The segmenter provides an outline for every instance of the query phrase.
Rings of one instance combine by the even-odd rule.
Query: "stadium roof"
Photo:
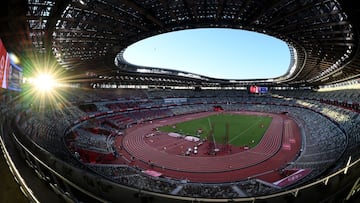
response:
[[[315,86],[336,83],[360,77],[359,32],[360,9],[353,1],[345,0],[326,0],[322,1],[312,0],[270,0],[266,1],[250,0],[201,0],[197,1],[185,0],[167,1],[163,0],[10,0],[2,4],[0,18],[0,36],[8,50],[23,58],[50,56],[58,62],[59,68],[63,68],[73,75],[80,73],[91,72],[107,80],[120,81],[124,83],[153,84],[158,83],[196,85],[231,85],[235,83],[254,82],[295,86]],[[184,73],[154,68],[142,68],[147,74],[135,72],[139,67],[129,64],[123,59],[122,54],[125,48],[142,39],[162,33],[193,28],[228,28],[243,29],[267,34],[283,40],[288,43],[293,59],[287,75],[269,80],[233,81],[203,77],[189,73]]]

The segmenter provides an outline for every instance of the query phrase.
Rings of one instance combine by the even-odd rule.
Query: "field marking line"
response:
[[[241,135],[253,128],[253,127],[264,119],[264,117],[260,117],[260,119],[255,122],[250,126],[242,132],[236,136],[229,140],[229,143],[236,139]]]
[[[166,150],[164,151],[170,150],[174,148],[180,147],[178,146],[181,145],[184,143],[186,143],[190,142],[184,139],[182,137],[180,141],[178,141],[169,143],[161,146],[160,150],[164,150],[164,147],[166,147]]]
[[[210,129],[211,132],[212,129],[211,122],[209,117],[207,118]]]

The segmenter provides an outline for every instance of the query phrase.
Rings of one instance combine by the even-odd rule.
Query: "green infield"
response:
[[[219,113],[219,114],[209,116],[201,118],[165,126],[159,128],[160,131],[165,132],[173,132],[178,133],[183,135],[187,135],[196,136],[202,138],[208,138],[213,136],[208,136],[212,133],[216,143],[222,144],[226,142],[228,136],[228,143],[235,146],[245,146],[254,147],[259,143],[270,124],[272,120],[272,118],[268,116],[249,115],[233,114]]]

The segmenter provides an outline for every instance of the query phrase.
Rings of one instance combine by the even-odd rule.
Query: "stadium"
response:
[[[1,184],[0,202],[246,202],[358,202],[360,188],[360,37],[360,7],[354,1],[338,0],[317,1],[313,0],[203,0],[199,1],[183,0],[15,0],[2,3],[0,18],[0,43],[1,65],[0,69],[1,171],[5,184]],[[159,34],[199,28],[220,28],[246,30],[268,35],[286,42],[292,58],[287,73],[276,78],[242,79],[222,79],[179,70],[134,65],[124,58],[125,48],[139,41]],[[35,72],[39,77],[29,78]]]

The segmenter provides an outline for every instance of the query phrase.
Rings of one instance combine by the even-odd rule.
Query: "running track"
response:
[[[164,125],[174,124],[186,120],[203,117],[212,114],[216,114],[216,112],[207,112],[201,113],[174,117],[161,120],[151,123],[145,124],[128,129],[125,134],[126,136],[122,138],[122,143],[116,143],[122,145],[125,153],[129,157],[134,156],[135,160],[133,164],[145,170],[150,168],[162,173],[166,176],[178,179],[187,179],[192,181],[207,182],[225,182],[244,179],[251,177],[259,176],[273,172],[283,168],[286,164],[294,159],[300,148],[301,143],[299,129],[295,122],[286,116],[287,115],[253,112],[226,112],[229,113],[267,115],[273,118],[272,122],[266,132],[259,144],[255,147],[245,151],[221,156],[187,156],[172,154],[149,145],[145,141],[145,135],[151,133],[153,128]],[[150,159],[153,166],[148,165]]]

